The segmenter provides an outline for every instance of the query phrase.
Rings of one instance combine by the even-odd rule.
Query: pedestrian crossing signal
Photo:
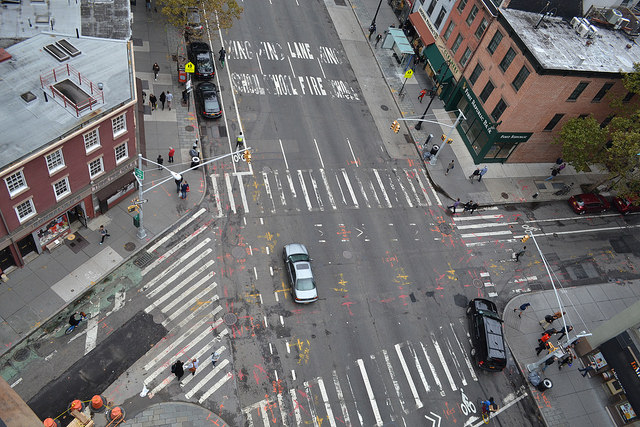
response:
[[[243,160],[248,163],[251,163],[251,155],[250,151],[246,150],[245,150],[243,154]]]
[[[398,121],[396,120],[394,120],[390,128],[391,129],[395,132],[393,133],[398,133],[400,129],[400,125]]]

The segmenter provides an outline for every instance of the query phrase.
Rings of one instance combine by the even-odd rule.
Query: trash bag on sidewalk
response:
[[[541,382],[541,378],[538,372],[537,371],[533,371],[529,373],[528,378],[529,382],[535,387],[537,387]]]

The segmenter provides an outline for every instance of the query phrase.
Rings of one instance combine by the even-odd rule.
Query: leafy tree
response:
[[[187,23],[186,11],[188,7],[197,7],[201,12],[203,19],[206,15],[210,30],[217,30],[218,28],[227,29],[232,27],[234,19],[239,19],[243,11],[243,7],[239,6],[236,0],[157,0],[161,6],[161,12],[166,18],[168,22],[180,29],[183,29]]]
[[[613,99],[610,105],[614,112],[614,116],[604,128],[592,117],[571,119],[562,128],[555,142],[562,145],[563,158],[579,172],[589,171],[591,166],[600,166],[608,171],[607,177],[602,181],[593,185],[592,189],[609,181],[608,187],[622,197],[627,197],[640,194],[640,136],[640,111],[637,104],[623,103],[621,99]],[[634,72],[623,75],[623,84],[628,91],[640,96],[640,63],[635,63]]]

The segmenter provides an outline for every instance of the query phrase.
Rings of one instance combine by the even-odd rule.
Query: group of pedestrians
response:
[[[551,174],[547,179],[546,177],[545,181],[551,180],[557,176],[566,166],[566,162],[561,158],[563,157],[559,157],[551,169]]]
[[[194,377],[199,365],[199,358],[193,358],[185,363],[178,359],[171,367],[171,371],[177,378],[179,381],[184,375],[186,370]],[[211,361],[214,368],[221,356],[220,351],[216,351],[211,354]]]
[[[482,169],[478,168],[469,176],[469,180],[473,183],[473,181],[477,178],[477,182],[481,182],[482,178],[486,173],[488,171],[488,167],[484,166]]]
[[[469,201],[463,204],[461,203],[460,198],[456,198],[458,199],[451,205],[447,207],[454,214],[456,213],[456,209],[462,204],[463,209],[463,213],[469,211],[471,215],[474,211],[478,209],[479,205],[475,202],[473,200],[469,200]]]

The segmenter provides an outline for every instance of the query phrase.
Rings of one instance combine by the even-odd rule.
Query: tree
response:
[[[592,117],[570,119],[563,127],[555,141],[562,145],[563,158],[579,172],[589,171],[591,166],[600,166],[608,171],[607,177],[602,181],[593,185],[594,188],[608,181],[610,189],[614,190],[621,197],[637,196],[640,189],[640,125],[640,111],[637,104],[623,103],[621,98],[610,101],[614,112],[611,119],[607,125],[603,127]],[[633,73],[627,73],[623,75],[623,84],[628,91],[634,93],[637,97],[640,93],[640,64],[635,63]]]
[[[187,23],[186,11],[188,7],[196,7],[201,11],[202,15],[207,17],[210,30],[217,30],[218,28],[227,29],[232,27],[234,19],[239,19],[244,9],[239,6],[236,0],[158,0],[161,7],[161,12],[166,18],[168,22],[180,29],[184,29]]]

